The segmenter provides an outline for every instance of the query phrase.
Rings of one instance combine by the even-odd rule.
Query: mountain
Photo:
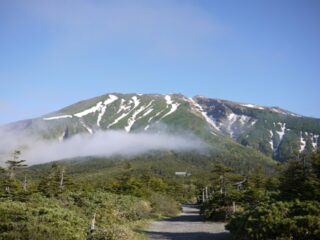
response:
[[[301,154],[308,153],[317,150],[320,146],[320,119],[304,117],[282,109],[278,107],[267,107],[250,104],[244,104],[223,100],[211,99],[203,97],[195,97],[194,99],[199,105],[212,122],[212,126],[220,133],[231,138],[245,146],[250,146],[277,160],[284,161],[291,158],[295,158]]]
[[[259,152],[267,157],[264,159],[272,158],[279,161],[286,161],[291,158],[295,158],[302,154],[306,154],[314,151],[320,147],[320,119],[301,116],[277,107],[267,107],[250,104],[243,104],[225,100],[215,99],[199,96],[188,98],[181,94],[128,94],[110,93],[77,103],[41,117],[4,125],[1,130],[18,133],[32,134],[45,139],[55,139],[60,141],[81,133],[94,134],[98,130],[121,129],[127,132],[154,132],[166,128],[170,131],[186,131],[191,132],[211,144],[215,149],[219,149],[223,154],[231,151],[242,152],[241,158],[246,158],[251,155],[257,158],[263,158]],[[228,160],[238,158],[236,153]]]

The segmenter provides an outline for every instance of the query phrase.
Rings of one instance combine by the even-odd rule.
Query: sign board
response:
[[[185,176],[183,177],[191,176],[191,173],[187,172],[175,172],[175,175],[178,176]]]

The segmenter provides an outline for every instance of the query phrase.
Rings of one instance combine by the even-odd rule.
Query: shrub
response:
[[[88,240],[132,240],[136,239],[133,232],[127,227],[119,225],[113,225],[115,224],[108,226],[107,228],[95,230],[87,239]]]
[[[230,218],[230,217],[232,213],[232,202],[226,197],[225,196],[216,194],[209,200],[203,203],[200,210],[201,215],[202,215],[207,219],[213,220],[216,221],[224,221]]]
[[[167,196],[163,195],[159,193],[154,193],[150,196],[149,200],[151,203],[152,211],[154,215],[158,216],[162,215],[167,216],[172,216],[176,215],[179,211],[179,206],[177,202],[173,199]]]
[[[5,201],[0,203],[0,239],[13,240],[23,240],[34,239],[32,240],[49,239],[55,240],[62,239],[84,239],[86,235],[86,224],[84,220],[71,211],[57,206],[52,206],[48,207],[42,206],[35,206],[27,203],[17,202]]]
[[[270,205],[266,205],[262,204],[253,209],[245,211],[241,214],[234,216],[226,227],[231,232],[234,239],[254,239],[258,240],[271,239],[280,240],[287,239],[298,240],[303,239],[314,240],[319,239],[320,233],[320,203],[315,201],[306,201],[304,202],[297,201],[293,202],[277,202]]]

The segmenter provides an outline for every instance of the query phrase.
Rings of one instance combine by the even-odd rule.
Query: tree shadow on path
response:
[[[229,238],[230,234],[224,230],[224,223],[215,223],[205,222],[203,218],[199,213],[199,207],[196,205],[183,205],[183,213],[178,216],[169,218],[165,218],[157,222],[147,230],[143,232],[151,239],[154,240],[226,240]]]

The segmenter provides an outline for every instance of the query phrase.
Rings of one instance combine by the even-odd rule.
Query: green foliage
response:
[[[180,210],[177,201],[184,202],[191,201],[207,185],[209,192],[209,197],[202,205],[201,213],[208,219],[222,221],[230,220],[229,228],[233,236],[238,239],[314,239],[319,233],[319,195],[320,159],[319,154],[306,155],[299,161],[294,161],[285,166],[280,178],[266,164],[259,167],[251,166],[245,171],[240,162],[224,165],[228,160],[218,155],[214,157],[193,153],[157,152],[132,159],[93,159],[81,161],[60,162],[59,164],[36,166],[22,172],[17,170],[17,176],[14,180],[18,188],[14,195],[1,194],[0,213],[0,239],[120,239],[135,239],[136,235],[132,229],[131,224],[148,218],[174,215]],[[30,187],[27,191],[22,191],[20,179],[26,174],[30,179]],[[188,177],[177,177],[173,172],[185,170],[193,174]],[[2,170],[0,185],[5,187],[8,177],[6,171]],[[95,229],[89,231],[93,216],[95,216]],[[236,202],[236,214],[234,214],[233,203]],[[238,182],[242,182],[241,188],[236,187]],[[236,156],[237,150],[231,155]],[[60,233],[57,229],[64,229]],[[68,172],[62,170],[68,168]]]
[[[133,170],[131,165],[128,161],[120,170],[119,175],[115,176],[112,181],[106,183],[104,177],[97,179],[81,181],[65,171],[66,167],[55,163],[47,171],[42,171],[41,175],[30,175],[36,178],[31,181],[31,187],[22,192],[22,185],[18,178],[9,178],[5,170],[2,170],[0,186],[6,186],[8,180],[14,180],[19,190],[10,195],[1,192],[0,213],[0,239],[69,239],[106,239],[133,240],[137,238],[136,234],[132,229],[131,225],[136,222],[156,216],[170,215],[178,212],[178,205],[175,200],[165,196],[168,185],[163,179],[146,172],[138,175]],[[95,230],[89,230],[93,215],[95,215]],[[26,171],[20,174],[31,174]],[[156,199],[153,195],[159,192]],[[165,205],[168,201],[172,202],[167,206]]]
[[[268,184],[275,181],[273,179],[265,181],[250,181],[254,184],[248,184],[247,188],[243,193],[243,202],[250,202],[245,205],[245,212],[240,212],[233,216],[227,227],[230,231],[234,239],[276,239],[290,239],[295,240],[306,239],[311,240],[319,239],[320,233],[320,192],[320,176],[319,172],[320,154],[316,152],[311,158],[304,156],[301,160],[289,162],[287,167],[283,170],[279,184],[280,194],[273,191],[274,187],[268,188]]]
[[[314,154],[311,161],[308,159],[304,158],[300,160],[292,161],[288,164],[287,169],[283,173],[280,186],[281,196],[282,199],[291,200],[295,199],[306,200],[315,200],[320,201],[320,186],[319,163],[319,154]]]
[[[48,175],[43,178],[40,182],[38,188],[39,192],[43,193],[45,196],[50,197],[55,197],[64,192],[72,185],[72,182],[68,176],[65,172],[64,168],[55,163],[51,165],[51,169]]]
[[[63,239],[84,239],[86,235],[86,222],[76,213],[57,204],[42,198],[38,198],[36,201],[27,203],[7,200],[0,203],[0,239],[13,240],[27,240],[32,239],[36,240],[47,239],[54,239],[58,240]]]
[[[320,231],[320,202],[312,201],[301,202],[297,201],[295,202],[275,202],[270,205],[263,204],[259,205],[255,208],[248,210],[241,214],[234,217],[226,227],[231,232],[234,239],[254,239],[258,240],[271,239],[279,240],[286,239],[291,239],[296,240],[305,239],[314,240],[319,239]]]
[[[119,225],[113,224],[110,225],[103,229],[99,229],[93,232],[88,236],[87,240],[132,240],[136,239],[136,238],[133,232],[128,229],[127,227]]]
[[[73,192],[68,191],[59,195],[59,198],[46,197],[39,194],[33,194],[28,200],[23,202],[16,200],[5,200],[0,203],[0,239],[40,239],[87,239],[120,239],[124,239],[128,240],[135,239],[135,234],[130,227],[131,223],[156,216],[168,215],[177,213],[178,205],[174,205],[175,201],[158,194],[156,201],[153,197],[147,200],[128,195],[127,196],[109,193],[104,191],[86,192],[81,191]],[[96,216],[95,230],[90,233],[89,228],[94,212]],[[166,206],[170,200],[172,203]],[[161,200],[161,206],[158,204]]]
[[[201,207],[201,214],[207,219],[213,220],[216,221],[225,221],[229,219],[232,216],[233,212],[233,205],[232,205],[234,200],[239,199],[235,191],[234,193],[233,193],[229,195],[220,194],[220,193],[213,194],[209,200],[204,202]]]
[[[208,188],[211,193],[208,199],[202,203],[200,213],[207,219],[218,221],[225,221],[230,218],[233,213],[233,202],[239,202],[241,198],[241,193],[237,189],[237,188],[234,184],[238,182],[244,178],[242,175],[236,174],[234,170],[221,164],[216,164],[211,172],[212,172],[212,179],[213,185]]]
[[[0,167],[0,200],[1,198],[8,199],[24,199],[28,194],[26,191],[27,186],[26,185],[26,181],[25,183],[21,183],[16,177],[17,172],[27,166],[28,165],[24,164],[25,160],[20,160],[21,151],[17,150],[15,150],[12,154],[12,159],[6,161],[6,168],[4,168]]]
[[[300,144],[299,133],[294,131],[289,131],[289,132],[285,134],[277,150],[277,159],[278,159],[283,162],[288,161],[288,160],[297,158],[299,155]]]
[[[7,165],[7,170],[9,174],[9,176],[12,180],[15,176],[16,172],[16,170],[27,166],[27,165],[23,163],[27,160],[22,160],[20,159],[21,151],[17,150],[15,150],[12,155],[12,159],[8,160],[5,162]]]
[[[177,202],[173,199],[165,195],[158,193],[153,193],[149,198],[148,200],[150,201],[152,209],[152,213],[156,216],[172,216],[176,215],[179,211],[179,206]]]
[[[130,195],[126,196],[114,194],[102,191],[95,191],[94,193],[90,192],[72,192],[64,197],[64,201],[68,201],[68,204],[74,205],[84,210],[84,214],[89,217],[95,213],[98,215],[96,217],[98,226],[103,226],[111,223],[118,224],[123,224],[129,221],[135,221],[143,219],[149,217],[151,212],[150,203],[145,200],[135,197]]]

